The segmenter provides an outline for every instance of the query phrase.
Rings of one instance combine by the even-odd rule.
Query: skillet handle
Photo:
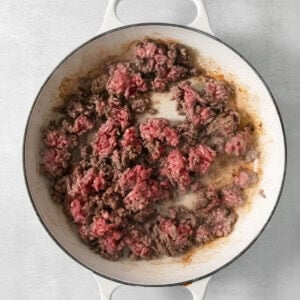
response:
[[[203,279],[192,283],[192,284],[185,286],[188,290],[189,289],[192,294],[193,298],[193,300],[204,300],[207,285],[211,278],[212,277],[207,277]]]
[[[204,0],[192,0],[196,6],[197,8],[197,14],[195,18],[188,26],[193,27],[197,29],[201,30],[212,35],[214,35],[210,25],[209,18],[207,12],[206,6],[205,5]]]
[[[97,275],[93,273],[95,280],[96,280],[100,295],[100,299],[103,300],[111,300],[113,292],[119,287],[122,285],[113,281],[104,278]],[[208,277],[201,280],[192,283],[192,284],[185,286],[188,290],[189,289],[193,297],[193,300],[204,300],[207,285],[211,277]]]
[[[116,11],[116,7],[119,1],[120,0],[109,0],[108,3],[107,8],[105,13],[103,22],[100,29],[98,33],[100,33],[119,27],[123,26],[125,24],[122,24],[122,23],[117,16]]]
[[[203,0],[192,0],[196,6],[197,10],[197,14],[195,19],[188,26],[201,30],[213,35],[206,9],[205,5]],[[113,29],[124,25],[119,19],[117,16],[116,11],[116,7],[118,3],[121,0],[109,0],[107,8],[105,13],[104,20],[101,27],[99,31],[99,33]]]
[[[118,283],[104,278],[97,275],[93,273],[95,280],[96,280],[100,295],[100,299],[103,300],[111,300],[113,292],[119,287],[122,285]]]

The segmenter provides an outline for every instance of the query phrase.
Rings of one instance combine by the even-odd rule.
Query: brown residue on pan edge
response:
[[[186,287],[192,284],[194,282],[191,281],[189,282],[185,282],[187,283],[182,284],[182,286]]]
[[[156,37],[156,38],[161,37],[159,38],[163,39],[163,34],[159,32],[152,32],[152,35]]]
[[[220,80],[226,80],[230,82],[223,73],[222,74],[220,69],[216,70],[218,71],[208,71],[207,69],[205,74],[208,76],[213,77]]]
[[[179,263],[184,266],[189,266],[189,265],[203,262],[207,262],[214,258],[214,255],[216,255],[216,250],[223,246],[227,244],[230,238],[230,236],[226,236],[212,241],[202,246],[198,247],[194,247],[190,249],[187,253],[182,256],[178,258],[179,259],[173,262],[175,263]]]
[[[197,49],[193,49],[194,53],[196,53],[197,61],[197,62],[202,68],[206,70],[206,74],[209,76],[214,76],[217,74],[225,74],[221,69],[219,65],[216,64],[215,60],[214,60],[210,57],[204,57],[201,53],[201,51]]]
[[[78,85],[79,78],[80,78],[78,74],[76,73],[64,78],[63,79],[59,87],[59,94],[60,98],[64,99],[64,98],[73,93],[75,93]]]
[[[181,259],[181,263],[184,265],[188,265],[192,263],[193,255],[194,255],[196,251],[197,253],[198,248],[194,247],[192,248],[185,254],[184,255]]]

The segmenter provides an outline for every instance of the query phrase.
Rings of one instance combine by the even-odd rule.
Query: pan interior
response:
[[[125,27],[97,37],[80,47],[70,55],[55,69],[46,82],[38,95],[29,118],[24,145],[24,155],[25,173],[28,186],[34,206],[41,220],[51,235],[62,248],[74,258],[93,271],[109,278],[131,284],[150,285],[164,285],[180,283],[203,277],[217,270],[231,261],[241,253],[259,234],[272,214],[281,189],[285,166],[285,153],[284,138],[280,120],[272,98],[268,90],[252,67],[230,48],[217,40],[203,33],[179,26],[156,24],[146,24],[142,25]],[[246,88],[249,96],[243,104],[254,114],[259,117],[263,126],[263,133],[260,137],[262,173],[259,185],[252,195],[251,205],[239,211],[239,219],[232,234],[228,237],[217,241],[205,247],[197,249],[182,257],[176,258],[166,258],[149,261],[131,261],[127,260],[115,262],[108,261],[93,253],[86,245],[82,243],[68,223],[60,207],[53,202],[48,191],[47,180],[38,173],[40,141],[41,134],[40,129],[51,117],[50,110],[60,102],[59,88],[64,78],[67,88],[72,89],[73,83],[71,79],[82,75],[97,67],[107,55],[119,55],[130,41],[144,38],[145,36],[166,39],[172,39],[198,50],[203,64],[207,67],[224,74],[226,78],[234,78],[235,82]],[[263,189],[266,195],[265,199],[258,195],[258,189]],[[169,118],[174,118],[175,111],[170,110]]]

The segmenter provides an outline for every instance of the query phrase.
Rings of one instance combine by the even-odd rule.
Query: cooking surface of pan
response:
[[[79,262],[96,273],[110,279],[128,284],[154,286],[173,285],[189,282],[209,276],[232,261],[244,252],[262,232],[275,209],[282,186],[285,169],[285,143],[281,121],[274,99],[261,77],[245,59],[230,47],[211,35],[198,30],[183,26],[168,24],[151,23],[126,26],[103,33],[79,47],[66,57],[50,75],[38,94],[31,111],[26,130],[24,144],[24,170],[28,189],[34,206],[42,222],[56,242],[71,256]],[[39,161],[40,137],[40,129],[50,117],[49,112],[60,100],[59,96],[61,83],[67,77],[85,74],[99,65],[102,59],[108,55],[118,55],[124,51],[124,46],[132,41],[142,39],[146,37],[151,37],[177,41],[199,51],[202,62],[220,71],[226,76],[234,78],[238,84],[246,88],[249,95],[248,101],[249,109],[257,113],[263,125],[263,134],[260,138],[264,160],[262,167],[263,171],[259,189],[263,189],[266,195],[266,199],[261,198],[257,193],[253,197],[251,209],[246,212],[240,212],[240,217],[232,234],[227,238],[212,246],[202,248],[193,252],[187,263],[181,258],[166,258],[150,261],[138,261],[134,262],[126,260],[117,262],[108,261],[91,252],[77,237],[68,223],[60,207],[54,204],[49,194],[46,180],[38,173],[37,168]],[[66,84],[72,85],[72,81],[67,79]]]

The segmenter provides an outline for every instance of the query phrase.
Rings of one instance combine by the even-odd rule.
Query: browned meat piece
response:
[[[152,241],[150,237],[144,234],[140,231],[136,229],[135,229],[130,232],[130,234],[125,238],[125,242],[128,247],[129,247],[131,254],[130,253],[131,258],[138,259],[140,258],[144,259],[148,259],[152,257],[153,256],[153,252]]]
[[[56,148],[51,148],[44,151],[42,166],[43,171],[49,176],[52,177],[57,177],[62,175],[67,168],[69,164],[69,161],[71,154],[67,151]]]
[[[196,191],[197,199],[195,205],[195,209],[205,213],[209,212],[213,209],[219,206],[220,206],[221,201],[216,191],[211,187],[202,187]]]
[[[221,193],[222,203],[229,207],[235,207],[242,206],[245,202],[245,197],[243,197],[241,190],[238,186],[233,185],[231,186],[227,186],[223,188],[222,187]]]
[[[213,238],[212,229],[206,224],[202,224],[197,228],[195,236],[195,240],[197,244],[198,245],[202,245],[212,240]]]
[[[249,150],[251,143],[251,136],[248,130],[247,130],[240,132],[235,135],[228,140],[225,145],[225,153],[228,155],[236,156],[238,157],[242,157],[246,155]]]
[[[205,88],[205,93],[204,97],[208,102],[210,106],[215,107],[223,107],[226,102],[232,98],[233,94],[233,89],[228,83],[228,82],[221,80],[216,80],[215,78],[209,77],[207,79],[206,77]]]
[[[207,127],[206,131],[208,135],[218,136],[226,138],[226,139],[232,136],[236,131],[239,125],[239,120],[240,118],[238,113],[234,111],[227,111],[229,112],[222,113],[213,120]]]
[[[116,123],[111,119],[110,118],[107,122],[100,127],[97,133],[96,138],[92,145],[95,152],[102,158],[106,157],[112,154],[113,151],[117,145],[117,132]]]
[[[209,218],[209,224],[211,227],[211,231],[214,236],[219,237],[227,236],[232,230],[233,226],[237,219],[237,217],[236,213],[232,210],[226,208],[220,207],[218,207],[210,213]]]
[[[135,98],[137,99],[132,99],[129,104],[133,112],[141,114],[142,113],[143,113],[148,109],[150,101],[148,98]]]
[[[184,191],[188,188],[191,183],[191,178],[188,169],[188,162],[187,160],[179,150],[172,150],[169,154],[165,162],[164,168],[161,170],[161,174],[166,176],[173,184],[177,184],[180,190]]]
[[[188,81],[181,83],[173,90],[173,99],[177,101],[177,110],[182,113],[186,114],[187,118],[191,122],[196,126],[201,126],[206,125],[212,121],[214,117],[214,113],[210,107],[206,106],[206,100],[201,96],[199,92],[192,88],[191,83]]]
[[[150,41],[145,41],[145,42],[137,44],[134,49],[134,53],[136,60],[136,68],[148,77],[152,78],[152,89],[156,91],[164,91],[168,88],[168,84],[195,74],[196,73],[195,69],[189,65],[188,57],[188,53],[184,47],[180,47],[175,44],[160,44]]]
[[[191,147],[189,150],[189,155],[188,159],[189,163],[189,170],[202,175],[208,172],[208,171],[216,156],[216,153],[212,149],[207,146],[201,144],[196,147]]]
[[[185,145],[187,143],[192,146],[196,146],[199,142],[199,131],[192,123],[185,121],[180,123],[176,126],[176,127],[179,133],[179,135]]]
[[[108,75],[104,73],[105,74],[102,74],[98,77],[92,81],[91,88],[91,92],[94,94],[100,94],[106,90],[106,86],[108,79]]]
[[[182,253],[186,252],[192,245],[193,232],[193,228],[187,222],[183,221],[179,223],[174,220],[169,219],[164,217],[158,216],[157,220],[159,224],[154,226],[152,235],[155,242],[158,253],[173,256]]]
[[[123,96],[126,98],[132,98],[136,97],[139,92],[144,92],[148,90],[147,84],[142,77],[140,73],[134,71],[128,64],[124,64],[120,63],[119,64],[111,66],[109,74],[110,75],[107,82],[106,87],[109,93],[113,95],[119,96]]]

